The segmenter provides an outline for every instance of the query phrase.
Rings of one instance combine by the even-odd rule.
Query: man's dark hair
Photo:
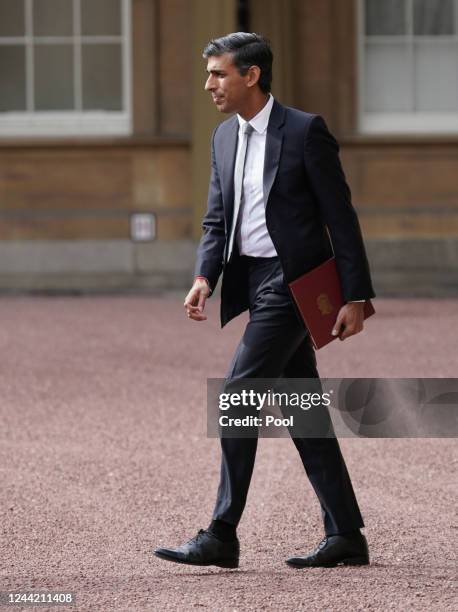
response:
[[[203,53],[203,57],[207,59],[212,56],[220,56],[226,53],[231,53],[233,56],[233,62],[243,77],[246,74],[249,68],[254,65],[258,66],[261,72],[258,83],[262,92],[269,93],[271,89],[273,54],[268,40],[257,33],[236,32],[216,39],[212,39],[206,46]]]

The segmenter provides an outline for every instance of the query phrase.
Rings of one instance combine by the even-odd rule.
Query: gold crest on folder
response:
[[[322,293],[320,294],[319,294],[316,301],[317,303],[318,308],[320,311],[322,315],[326,315],[330,314],[333,310],[333,307],[329,297],[326,293]]]

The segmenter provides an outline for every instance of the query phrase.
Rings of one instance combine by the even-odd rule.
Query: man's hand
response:
[[[202,278],[196,278],[191,289],[187,295],[184,302],[184,307],[187,313],[187,316],[192,319],[198,321],[202,321],[207,319],[207,316],[203,314],[206,299],[210,293],[209,287],[206,281]]]
[[[364,302],[351,302],[342,306],[338,314],[337,319],[331,335],[338,336],[341,341],[349,337],[362,331],[363,330],[364,312]]]

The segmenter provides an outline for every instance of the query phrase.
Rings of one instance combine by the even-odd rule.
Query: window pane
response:
[[[405,0],[366,0],[366,9],[365,13],[366,17],[366,35],[402,35],[406,33],[406,9]]]
[[[454,20],[453,7],[453,0],[414,0],[414,35],[445,35],[454,33],[453,18]]]
[[[81,0],[81,27],[82,35],[120,35],[121,31],[121,13],[120,0]]]
[[[83,94],[83,110],[122,110],[122,86],[121,73],[122,69],[120,44],[83,44],[82,50]]]
[[[24,45],[2,45],[0,48],[0,111],[21,111],[26,110],[26,102],[25,49]]]
[[[365,72],[365,111],[372,112],[391,112],[412,110],[410,68],[407,44],[385,44],[369,43],[366,47]]]
[[[458,79],[457,60],[458,47],[457,43],[444,43],[440,44],[434,43],[423,42],[415,44],[416,111],[458,111]]]
[[[73,32],[72,0],[34,0],[33,5],[33,31],[35,36],[70,36]]]
[[[0,0],[0,36],[24,36],[25,32],[24,3],[23,0]]]
[[[72,45],[55,44],[49,45],[43,44],[34,46],[35,62],[35,106],[36,110],[72,110],[74,106],[73,79],[73,50]]]

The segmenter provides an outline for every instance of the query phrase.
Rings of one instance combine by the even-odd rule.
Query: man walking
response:
[[[362,236],[338,155],[338,146],[322,117],[283,106],[270,95],[273,56],[269,44],[262,36],[251,33],[235,33],[210,41],[205,49],[208,77],[205,87],[222,113],[237,113],[218,126],[213,133],[208,209],[203,221],[204,233],[199,245],[194,283],[184,302],[187,317],[196,321],[205,321],[205,303],[223,273],[221,300],[221,326],[246,309],[250,311],[250,319],[226,376],[227,380],[245,378],[318,378],[315,355],[309,335],[296,313],[287,284],[335,255],[345,303],[338,315],[333,333],[342,340],[363,330],[363,301],[374,296]],[[334,566],[340,564],[356,565],[369,563],[367,543],[360,530],[364,525],[340,448],[336,438],[292,438],[320,503],[326,536],[311,553],[286,560],[292,567]],[[244,509],[256,454],[257,438],[222,438],[221,476],[212,523],[181,547],[156,549],[155,554],[161,559],[188,564],[239,567],[239,545],[236,530]]]

